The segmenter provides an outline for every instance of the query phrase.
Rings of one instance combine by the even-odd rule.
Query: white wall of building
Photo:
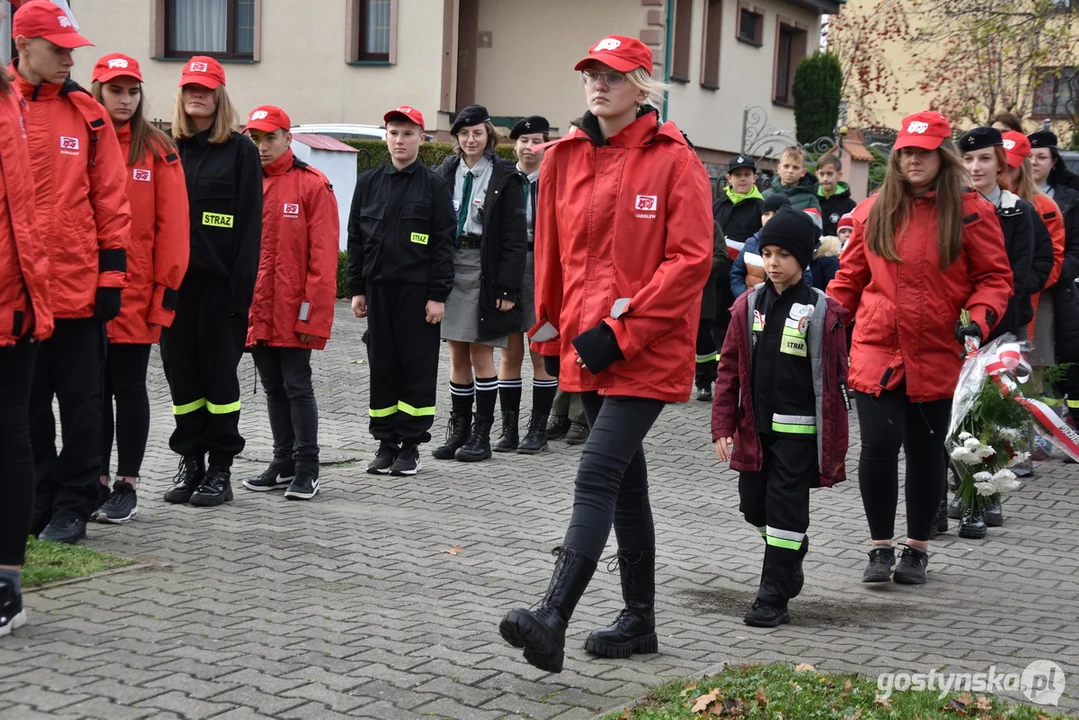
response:
[[[312,148],[300,141],[294,139],[292,149],[297,158],[322,172],[329,180],[333,186],[334,195],[337,202],[340,225],[339,249],[343,251],[347,249],[347,227],[351,204],[357,180],[357,155],[354,153],[330,151]]]

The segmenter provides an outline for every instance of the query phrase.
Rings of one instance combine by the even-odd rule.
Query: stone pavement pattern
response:
[[[746,628],[740,619],[759,578],[762,542],[738,515],[735,474],[717,465],[708,442],[708,407],[696,402],[667,408],[647,441],[659,550],[657,575],[660,654],[616,661],[588,657],[580,647],[589,630],[607,622],[620,607],[617,573],[598,572],[570,627],[565,670],[557,676],[535,670],[500,639],[496,626],[503,612],[541,597],[569,515],[577,450],[558,443],[539,457],[501,456],[477,465],[423,459],[425,469],[415,478],[374,477],[362,472],[375,446],[366,431],[368,368],[359,338],[364,326],[339,303],[334,341],[314,359],[323,449],[352,455],[357,462],[323,467],[321,494],[307,504],[237,488],[235,503],[211,510],[166,505],[160,498],[177,464],[166,444],[173,421],[156,351],[150,375],[153,422],[136,523],[118,527],[91,525],[87,545],[145,561],[144,567],[27,593],[31,624],[0,642],[0,718],[319,718],[584,718],[629,703],[658,681],[715,670],[722,662],[804,661],[828,670],[927,672],[931,669],[1018,672],[1034,659],[1056,660],[1070,677],[1064,707],[1079,708],[1078,474],[1076,466],[1050,462],[1006,504],[1007,523],[984,541],[960,541],[953,530],[932,548],[929,585],[917,588],[860,584],[868,536],[856,481],[814,493],[805,593],[792,604],[792,624],[773,631]],[[255,397],[252,360],[243,358],[243,428],[250,456],[271,446],[261,390]],[[234,467],[234,483],[261,470],[263,464],[248,460]],[[443,393],[435,433],[441,436],[449,402]],[[459,555],[440,552],[460,544]]]

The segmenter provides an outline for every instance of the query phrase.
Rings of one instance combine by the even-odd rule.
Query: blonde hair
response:
[[[224,86],[220,85],[213,90],[216,107],[212,133],[208,142],[215,144],[224,144],[231,140],[233,126],[238,123],[238,115],[230,99]],[[183,100],[183,88],[181,87],[177,94],[172,116],[172,136],[177,141],[192,137],[197,133],[193,119],[185,110]]]
[[[806,153],[803,147],[798,145],[791,145],[784,149],[781,155],[781,160],[791,157],[795,158],[801,163],[803,167],[806,165]]]
[[[670,86],[653,78],[649,72],[642,67],[638,67],[626,74],[626,78],[637,90],[646,95],[642,104],[647,104],[661,111],[664,103],[664,93],[669,90]]]
[[[1033,179],[1031,159],[1028,157],[1023,159],[1022,163],[1017,167],[1018,174],[1014,188],[1008,188],[1021,198],[1029,202],[1033,202],[1034,197],[1039,194],[1042,194]]]
[[[492,122],[489,120],[483,123],[487,133],[487,138],[484,153],[493,152],[499,141],[499,137],[496,129]],[[464,152],[460,145],[459,136],[459,132],[453,135],[454,141],[454,147],[453,152],[459,158],[464,156]]]

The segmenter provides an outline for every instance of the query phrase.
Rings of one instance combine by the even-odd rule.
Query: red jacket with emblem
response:
[[[679,403],[688,400],[694,376],[695,343],[702,290],[711,272],[714,228],[709,178],[696,154],[673,123],[659,124],[654,110],[650,110],[605,142],[594,117],[586,113],[582,126],[548,149],[543,160],[535,226],[535,297],[537,324],[530,335],[550,322],[560,333],[556,338],[531,344],[533,349],[547,356],[560,356],[560,387],[569,392],[597,391],[602,395],[641,397]],[[623,358],[595,375],[575,362],[573,338],[603,322],[611,326]],[[611,309],[619,299],[629,299],[629,306],[616,320]]]
[[[147,344],[158,343],[162,327],[170,326],[174,317],[179,288],[187,268],[190,248],[189,213],[186,184],[179,157],[174,148],[168,146],[154,147],[151,140],[143,158],[137,164],[127,166],[127,194],[131,208],[131,241],[127,255],[127,287],[123,290],[120,315],[108,323],[109,342]],[[132,131],[129,122],[117,131],[123,158],[129,158]]]
[[[14,344],[33,327],[33,338],[40,340],[50,337],[53,329],[53,318],[49,304],[48,277],[48,259],[36,213],[34,187],[31,181],[31,166],[23,120],[24,101],[12,92],[0,92],[0,347]]]
[[[130,243],[130,207],[126,196],[125,163],[113,125],[105,109],[76,83],[32,85],[18,74],[13,63],[14,86],[27,103],[26,125],[39,224],[49,258],[50,305],[56,318],[73,319],[93,316],[97,287],[125,288],[126,284],[126,251]]]
[[[339,250],[339,219],[337,203],[328,179],[318,170],[295,158],[289,149],[281,158],[263,168],[263,204],[262,239],[258,272],[249,318],[248,345],[262,344],[273,347],[291,347],[322,350],[330,336],[333,323]],[[314,338],[306,342],[300,340],[298,334],[310,335]]]
[[[939,267],[936,200],[932,193],[912,201],[907,225],[896,231],[896,249],[903,262],[893,262],[871,252],[867,247],[866,226],[876,195],[862,202],[853,211],[854,231],[840,259],[840,271],[828,287],[828,294],[842,304],[853,317],[854,328],[849,385],[855,391],[876,395],[896,388],[905,378],[907,395],[914,401],[927,402],[952,398],[963,362],[962,347],[955,338],[955,327],[962,309],[967,308],[985,337],[1003,315],[1013,290],[1013,280],[995,207],[974,191],[963,192],[962,251],[946,271]],[[987,319],[990,312],[996,320]]]

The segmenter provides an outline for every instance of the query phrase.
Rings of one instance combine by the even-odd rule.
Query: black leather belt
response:
[[[481,236],[477,235],[461,235],[457,241],[457,247],[460,249],[479,249],[481,246]]]

